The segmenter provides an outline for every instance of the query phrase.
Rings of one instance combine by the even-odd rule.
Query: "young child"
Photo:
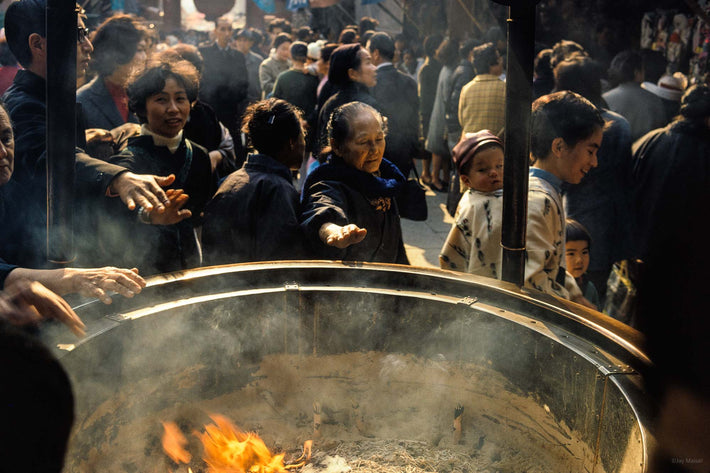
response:
[[[577,284],[582,291],[585,298],[599,309],[600,305],[599,296],[596,287],[585,275],[589,266],[590,258],[591,240],[591,236],[588,231],[582,224],[575,220],[571,219],[566,219],[566,236],[565,240],[566,252],[565,254],[567,271],[574,277]]]
[[[503,170],[503,143],[498,137],[486,129],[475,133],[467,133],[453,149],[453,160],[458,169],[462,181],[468,188],[459,202],[452,227],[440,254],[440,265],[442,269],[447,269],[500,279],[502,255],[501,239]]]
[[[573,277],[565,270],[565,216],[561,195],[561,183],[578,184],[591,169],[597,166],[597,151],[601,144],[605,123],[598,109],[588,100],[573,92],[562,91],[538,98],[532,105],[531,130],[531,154],[534,161],[529,178],[525,286],[593,307],[583,296]]]

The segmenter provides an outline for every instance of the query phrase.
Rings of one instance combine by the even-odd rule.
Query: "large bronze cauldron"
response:
[[[649,409],[638,372],[649,362],[639,349],[639,334],[615,321],[546,296],[531,295],[505,283],[441,271],[389,265],[308,262],[221,266],[156,277],[140,296],[107,307],[93,301],[76,307],[88,327],[88,336],[79,342],[55,327],[45,334],[73,379],[78,413],[66,471],[180,471],[166,460],[160,449],[161,420],[175,420],[187,433],[198,429],[209,411],[224,414],[245,428],[257,430],[271,447],[287,450],[316,434],[314,451],[332,449],[335,445],[392,442],[393,447],[411,449],[414,444],[429,452],[443,449],[468,461],[484,461],[494,471],[640,472],[645,469],[650,438],[647,429]],[[322,410],[323,429],[314,433],[313,406]],[[428,471],[465,471],[452,460],[445,468],[439,462]],[[463,409],[461,430],[452,432],[453,418]]]

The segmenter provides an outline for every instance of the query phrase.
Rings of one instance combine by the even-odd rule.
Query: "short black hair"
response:
[[[565,228],[566,236],[565,241],[587,241],[590,251],[592,240],[591,235],[585,226],[576,220],[567,218]]]
[[[460,44],[459,53],[460,59],[467,59],[473,49],[481,44],[480,40],[474,39],[469,39]]]
[[[38,34],[43,37],[46,37],[46,28],[45,13],[47,5],[46,0],[20,0],[10,4],[6,10],[4,22],[5,30],[5,34],[9,48],[20,64],[26,68],[30,66],[32,62],[32,56],[28,41],[29,36],[34,33]]]
[[[554,69],[558,63],[564,60],[573,53],[581,53],[587,56],[587,53],[583,47],[578,43],[574,41],[564,39],[554,44],[552,50],[551,67]]]
[[[558,64],[554,70],[556,90],[568,90],[579,94],[589,100],[597,106],[602,106],[603,100],[601,95],[602,91],[601,76],[602,78],[602,70],[600,65],[590,57],[579,54],[573,54]]]
[[[306,41],[308,41],[313,33],[312,29],[308,26],[302,26],[297,30],[296,35],[297,40],[305,42]]]
[[[589,137],[598,129],[604,129],[606,124],[599,110],[588,100],[576,93],[568,91],[559,91],[539,98],[533,102],[532,109],[530,139],[530,147],[532,156],[537,160],[543,160],[547,158],[551,151],[553,141],[559,137],[570,147]]]
[[[292,42],[292,39],[290,34],[286,33],[279,33],[274,39],[272,45],[272,47],[276,49],[277,48],[282,44],[283,44],[287,42]]]
[[[330,57],[330,66],[328,76],[328,81],[336,86],[343,86],[351,81],[348,71],[349,69],[358,70],[362,62],[359,52],[365,49],[358,43],[341,45],[333,51]]]
[[[197,70],[201,76],[204,65],[204,60],[199,50],[196,46],[184,43],[180,43],[159,53],[157,57],[166,58],[172,56],[173,60],[183,59],[191,63]]]
[[[91,67],[101,76],[107,76],[113,73],[119,66],[129,63],[135,56],[139,42],[146,38],[147,33],[134,15],[117,14],[105,20],[98,28],[92,40],[94,49]]]
[[[635,79],[635,72],[643,69],[643,61],[642,56],[638,52],[631,50],[626,50],[619,53],[612,59],[609,70],[609,78],[614,85],[616,85],[632,81]]]
[[[291,44],[290,50],[291,56],[293,60],[300,60],[304,61],[307,59],[308,51],[308,45],[301,41],[296,41]]]
[[[144,70],[135,74],[129,79],[126,91],[129,99],[129,108],[139,119],[142,124],[147,122],[146,102],[148,98],[162,91],[168,78],[172,78],[185,88],[190,103],[196,100],[199,92],[199,74],[196,68],[189,62],[183,59],[177,60],[173,57],[155,56]]]
[[[338,41],[341,44],[349,44],[356,43],[358,34],[354,29],[348,29],[346,28],[340,33]]]
[[[296,139],[303,132],[301,121],[303,114],[298,108],[283,100],[274,98],[270,98],[252,104],[247,107],[242,123],[241,131],[246,135],[250,146],[261,153],[275,158],[291,140]]]
[[[473,49],[473,63],[474,69],[477,74],[488,74],[490,67],[497,64],[500,56],[497,49],[493,43],[486,43]]]
[[[369,40],[369,48],[370,54],[377,50],[383,58],[390,61],[393,60],[395,53],[395,46],[391,36],[384,32],[377,32],[372,35]]]
[[[443,37],[439,34],[434,34],[426,37],[423,44],[425,56],[433,58],[434,57],[439,46],[443,42]]]
[[[328,63],[329,65],[330,63],[330,59],[333,52],[334,51],[339,47],[339,45],[335,43],[328,43],[321,48],[320,53],[320,57],[323,61]]]
[[[369,30],[375,31],[379,25],[379,21],[373,17],[362,17],[359,23],[359,33],[363,33]]]
[[[292,31],[291,23],[289,21],[282,18],[276,18],[271,20],[268,26],[268,32],[272,32],[274,28],[279,28],[285,33],[291,33]]]

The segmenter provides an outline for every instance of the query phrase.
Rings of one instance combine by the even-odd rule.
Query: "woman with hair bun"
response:
[[[206,264],[220,264],[257,261],[299,259],[305,256],[302,233],[298,219],[300,211],[299,196],[292,182],[292,172],[300,167],[305,153],[305,139],[302,124],[303,116],[300,110],[283,100],[272,98],[248,106],[243,122],[242,129],[255,153],[249,154],[243,167],[227,177],[205,209],[205,220],[202,234]]]
[[[328,131],[330,148],[326,148],[327,162],[313,171],[307,178],[302,195],[303,209],[301,219],[306,238],[315,258],[342,260],[409,264],[403,244],[400,217],[395,199],[406,179],[395,165],[383,158],[385,146],[386,124],[381,114],[371,106],[360,102],[351,102],[336,109],[330,117]]]

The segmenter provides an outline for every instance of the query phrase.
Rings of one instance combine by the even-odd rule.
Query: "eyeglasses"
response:
[[[78,27],[77,34],[78,32],[77,41],[79,43],[81,43],[88,39],[89,34],[90,32],[89,28],[85,27]]]

